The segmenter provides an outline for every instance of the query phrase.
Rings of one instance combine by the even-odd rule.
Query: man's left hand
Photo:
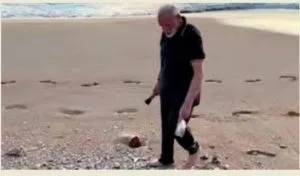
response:
[[[179,112],[179,121],[182,120],[186,120],[190,117],[192,108],[192,104],[190,103],[185,102],[182,106]]]
[[[196,105],[200,103],[201,91],[201,83],[203,75],[202,67],[203,59],[198,59],[191,62],[194,71],[194,75],[192,79],[191,84],[184,102],[179,112],[179,121],[183,119],[187,121],[190,117],[193,105],[195,102],[196,99]]]

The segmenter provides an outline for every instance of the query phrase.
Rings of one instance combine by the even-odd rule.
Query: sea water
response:
[[[162,5],[161,3],[152,3],[148,2],[134,3],[66,3],[22,3],[16,4],[8,3],[10,4],[3,3],[1,6],[1,17],[4,18],[72,18],[105,17],[118,17],[135,16],[154,15],[157,11],[158,7]],[[209,11],[236,10],[266,9],[288,9],[299,10],[299,4],[295,3],[176,3],[175,5],[180,9],[182,13],[201,13]]]

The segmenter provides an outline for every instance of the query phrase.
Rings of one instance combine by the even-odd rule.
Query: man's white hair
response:
[[[177,16],[175,15],[180,15],[180,10],[174,5],[167,4],[162,6],[161,6],[158,11],[158,19],[159,19],[163,16],[168,15],[166,16],[171,15]]]

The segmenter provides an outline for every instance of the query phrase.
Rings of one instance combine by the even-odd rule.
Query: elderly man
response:
[[[202,79],[203,75],[202,67],[205,56],[203,49],[201,36],[196,27],[188,23],[185,17],[180,15],[180,11],[173,5],[164,5],[159,9],[158,16],[158,22],[162,30],[160,45],[161,67],[158,80],[153,90],[154,94],[160,94],[161,112],[162,141],[160,158],[155,160],[150,163],[151,166],[168,166],[173,165],[174,161],[173,157],[174,139],[187,151],[189,155],[183,169],[191,169],[196,163],[200,147],[199,145],[191,133],[190,128],[187,128],[182,138],[174,135],[177,125],[180,120],[184,120],[188,122],[194,107],[200,103]]]

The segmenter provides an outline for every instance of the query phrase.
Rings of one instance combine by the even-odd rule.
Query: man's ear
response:
[[[178,13],[176,16],[177,19],[180,19],[181,17],[180,13],[179,15]]]

